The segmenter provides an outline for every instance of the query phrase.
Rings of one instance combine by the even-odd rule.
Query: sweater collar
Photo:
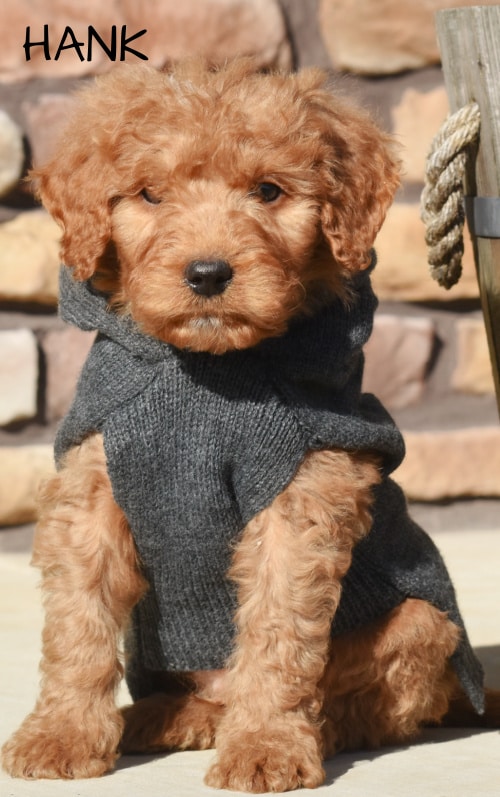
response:
[[[277,370],[282,378],[303,386],[310,384],[339,389],[349,380],[354,369],[358,370],[361,350],[371,334],[373,318],[377,303],[371,287],[370,274],[374,266],[374,261],[371,268],[353,277],[349,304],[336,298],[313,315],[292,320],[286,333],[279,337],[267,339],[252,349],[217,355],[181,351],[141,332],[133,320],[127,316],[120,316],[109,309],[105,296],[95,291],[90,282],[75,281],[70,269],[62,266],[60,276],[60,314],[63,320],[86,331],[96,330],[126,349],[134,356],[153,363],[176,356],[193,365],[197,359],[211,359],[220,366],[225,358],[229,365],[236,359],[257,358],[267,369]]]

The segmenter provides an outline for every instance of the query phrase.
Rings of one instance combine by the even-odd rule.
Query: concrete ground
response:
[[[361,797],[496,797],[500,794],[500,732],[465,729],[434,729],[426,731],[421,742],[410,747],[340,755],[326,763],[326,783],[316,791],[318,796]],[[25,543],[29,538],[29,531],[0,532],[0,744],[13,731],[33,705],[37,688],[37,669],[42,618],[37,587],[38,574],[31,570]],[[489,529],[432,531],[433,536],[444,555],[456,584],[462,611],[473,643],[485,667],[488,685],[500,688],[500,626],[498,620],[500,601],[500,529]],[[149,797],[204,797],[217,793],[203,784],[203,775],[214,754],[208,751],[179,753],[162,756],[123,758],[113,773],[99,780],[64,782],[41,781],[29,782],[14,780],[0,772],[0,796],[5,797],[125,797],[141,793]]]

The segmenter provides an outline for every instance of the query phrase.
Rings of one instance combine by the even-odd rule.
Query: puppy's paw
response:
[[[308,734],[293,742],[288,738],[285,731],[279,736],[275,733],[250,733],[246,732],[233,736],[229,743],[218,746],[218,758],[208,771],[205,780],[206,785],[216,788],[257,793],[290,791],[301,787],[314,788],[322,784],[325,776],[317,743],[313,736]]]
[[[144,753],[168,750],[207,749],[214,746],[216,726],[223,710],[222,706],[199,698],[195,695],[188,695],[177,697],[161,694],[154,694],[122,709],[121,712],[125,722],[124,730],[120,748],[123,753]]]
[[[53,722],[47,723],[37,721],[32,717],[28,717],[20,728],[2,747],[2,766],[13,777],[29,779],[74,779],[98,777],[114,767],[117,756],[116,750],[118,739],[106,743],[102,736],[94,742],[85,735],[84,730],[68,725],[62,720],[57,727]]]

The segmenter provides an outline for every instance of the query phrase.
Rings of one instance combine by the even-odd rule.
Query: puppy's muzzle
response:
[[[221,294],[224,292],[231,281],[233,276],[233,272],[231,267],[227,261],[220,259],[214,260],[195,260],[190,262],[186,268],[184,273],[185,281],[190,288],[198,295],[206,297],[210,297]]]

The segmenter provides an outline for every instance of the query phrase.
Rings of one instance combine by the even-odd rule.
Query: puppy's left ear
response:
[[[62,230],[60,253],[63,262],[72,269],[75,280],[86,280],[94,274],[111,235],[109,181],[107,174],[109,167],[100,156],[91,138],[84,129],[75,130],[73,125],[59,146],[57,157],[42,168],[33,169],[30,174],[34,191],[48,211],[59,224]]]
[[[111,205],[117,193],[116,154],[116,141],[121,139],[120,133],[124,127],[120,113],[127,103],[127,91],[132,84],[121,67],[97,79],[94,83],[78,91],[66,126],[58,140],[54,156],[49,162],[31,170],[32,189],[62,229],[60,252],[63,263],[72,268],[74,279],[83,280],[91,278],[97,269],[111,237]]]
[[[325,192],[322,198],[321,217],[321,228],[336,261],[343,268],[351,272],[366,268],[371,262],[371,249],[400,182],[400,162],[397,156],[395,142],[378,128],[368,115],[344,100],[336,97],[324,87],[325,77],[319,78],[316,72],[316,85],[309,88],[308,100],[310,112],[319,130],[324,147],[323,161],[320,165]]]

